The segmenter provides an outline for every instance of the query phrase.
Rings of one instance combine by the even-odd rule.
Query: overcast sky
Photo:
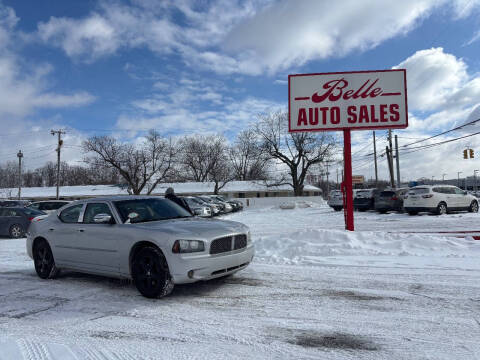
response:
[[[83,138],[97,134],[110,134],[130,141],[152,127],[167,135],[216,132],[230,138],[257,118],[257,114],[287,108],[287,75],[293,73],[388,69],[398,67],[407,69],[410,128],[396,132],[401,146],[464,123],[480,101],[480,0],[353,0],[323,1],[319,0],[175,1],[135,0],[129,1],[0,0],[0,162],[15,160],[18,149],[24,150],[26,166],[33,168],[55,158],[55,140],[49,133],[52,128],[66,128],[64,155],[73,165],[82,160],[80,145]],[[456,178],[458,170],[467,175],[480,168],[480,141],[474,137],[425,150],[401,155],[402,178],[406,180],[421,177]],[[363,156],[372,152],[371,131],[357,131],[354,135],[354,174],[373,175],[373,165]],[[475,160],[463,160],[462,151],[468,145],[478,151]],[[378,149],[385,149],[385,132],[378,132]],[[386,161],[380,157],[380,176],[386,178]],[[479,126],[449,135],[455,137],[479,130]]]

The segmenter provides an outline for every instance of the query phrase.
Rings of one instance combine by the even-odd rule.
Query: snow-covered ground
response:
[[[348,233],[343,230],[343,213],[336,213],[322,203],[299,202],[294,210],[282,210],[277,206],[249,209],[226,218],[247,223],[251,227],[257,251],[257,258],[247,269],[230,278],[177,287],[169,297],[159,300],[149,300],[140,296],[132,285],[117,280],[66,272],[57,280],[42,281],[35,275],[32,263],[25,253],[25,240],[0,239],[0,359],[253,359],[480,359],[480,242],[470,238],[416,233],[471,230],[480,232],[480,214],[465,213],[443,216],[410,216],[402,214],[378,215],[374,213],[356,213],[356,232]]]

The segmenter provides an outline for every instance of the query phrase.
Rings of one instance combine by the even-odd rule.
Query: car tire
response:
[[[479,207],[478,202],[474,200],[475,201],[472,201],[468,210],[470,212],[474,212],[474,213],[478,212]]]
[[[388,212],[385,210],[378,210],[376,211],[380,214],[385,214]]]
[[[142,295],[148,298],[160,298],[170,294],[173,290],[174,284],[169,271],[165,257],[161,251],[157,248],[148,246],[141,249],[134,257],[132,265],[132,278],[137,289]]]
[[[441,202],[437,205],[436,214],[439,215],[443,215],[447,214],[448,210],[447,205],[445,202]]]
[[[39,240],[35,242],[33,250],[33,257],[35,269],[38,276],[43,279],[52,279],[56,277],[60,270],[56,267],[52,251],[47,241],[43,240]]]
[[[11,238],[16,238],[14,239],[21,238],[24,236],[25,232],[23,228],[20,224],[12,224],[9,230],[9,234]]]
[[[408,211],[408,214],[411,216],[418,215],[418,212],[416,211]]]

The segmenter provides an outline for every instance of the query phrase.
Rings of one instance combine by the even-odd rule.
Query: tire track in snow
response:
[[[19,339],[17,343],[22,353],[23,359],[30,360],[39,360],[52,359],[51,355],[48,349],[44,344],[29,340],[23,339]]]

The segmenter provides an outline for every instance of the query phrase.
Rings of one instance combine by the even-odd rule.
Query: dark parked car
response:
[[[381,213],[385,213],[389,211],[396,211],[403,212],[403,203],[404,195],[408,192],[408,188],[402,188],[404,189],[388,190],[381,191],[378,195],[375,200],[375,210]]]
[[[31,202],[27,200],[0,200],[0,207],[24,207],[28,206]]]
[[[29,226],[31,221],[36,217],[42,215],[46,215],[45,213],[40,211],[27,208],[14,207],[6,207],[4,208],[0,208],[0,235],[6,236],[5,235],[9,236],[13,238],[19,238],[24,236]]]
[[[354,198],[354,209],[359,211],[374,210],[375,208],[375,198],[379,192],[379,190],[375,188],[373,189],[362,189],[357,191]]]

